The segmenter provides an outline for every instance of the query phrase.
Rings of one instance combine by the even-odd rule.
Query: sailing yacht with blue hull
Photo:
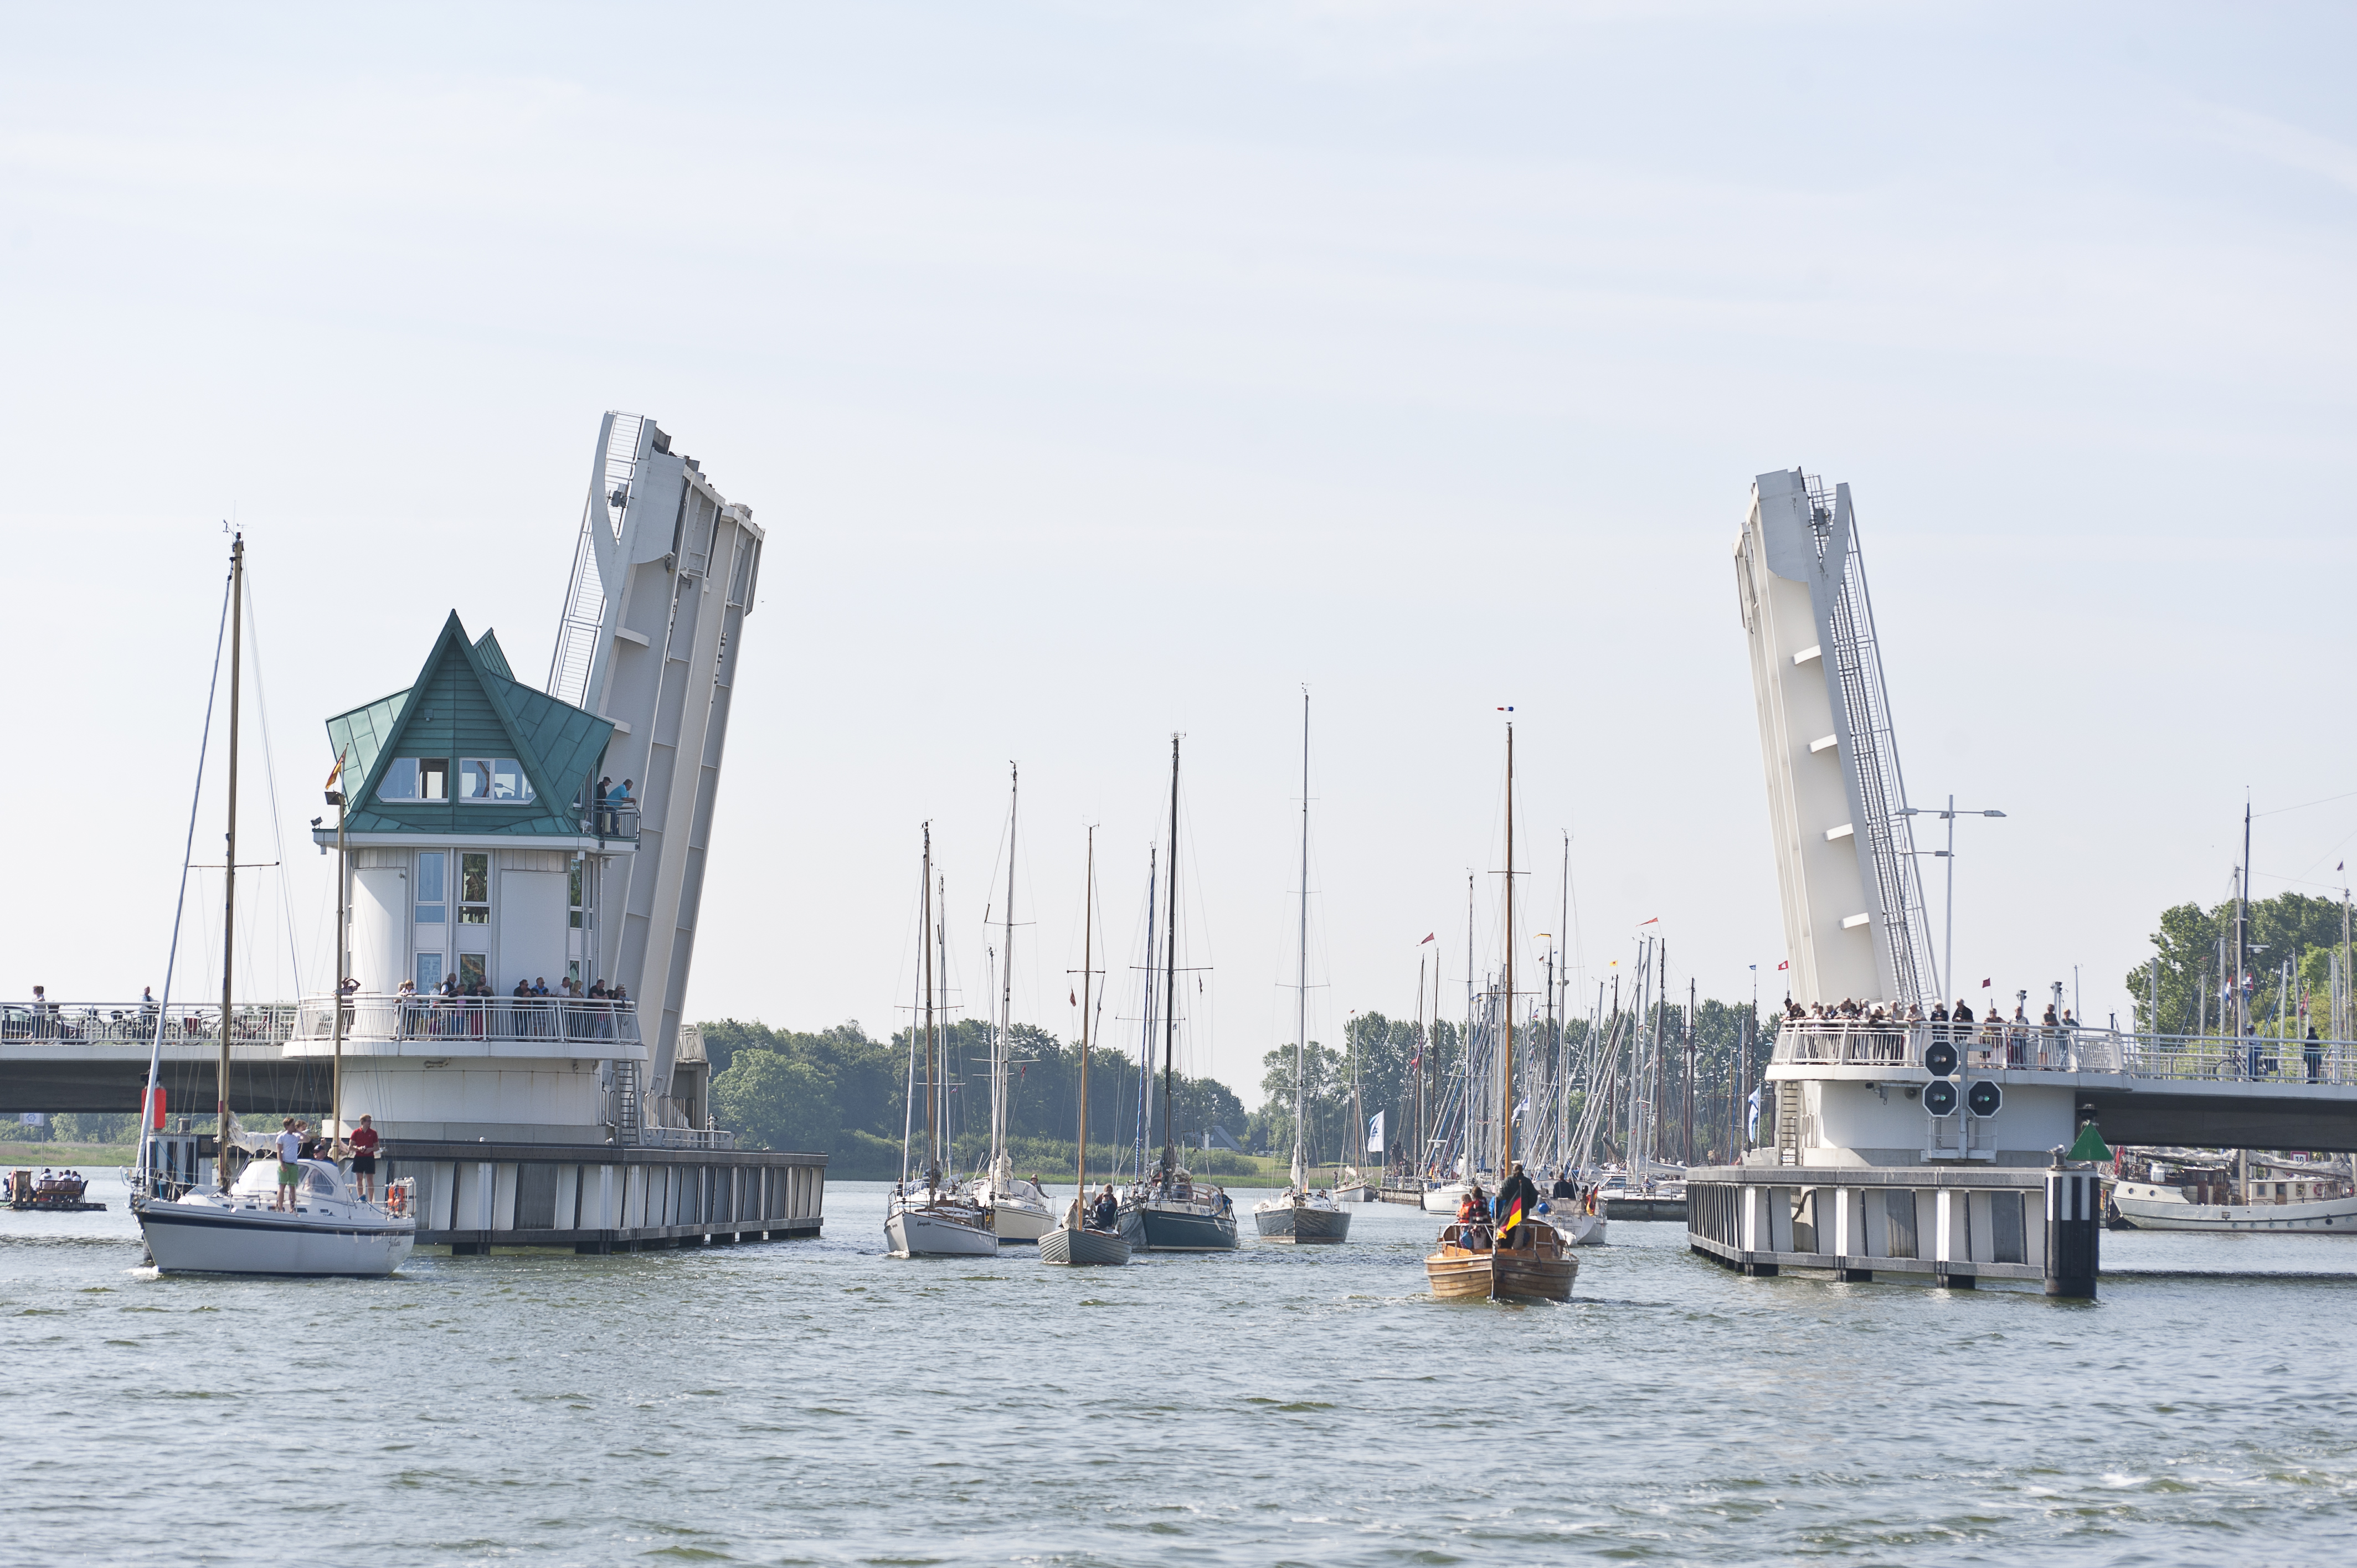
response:
[[[1198,1182],[1178,1161],[1173,1112],[1174,1106],[1178,878],[1178,736],[1174,736],[1168,864],[1170,894],[1166,901],[1165,970],[1163,991],[1165,1056],[1163,1080],[1163,1123],[1165,1142],[1157,1169],[1132,1187],[1119,1205],[1120,1233],[1135,1250],[1168,1251],[1224,1251],[1238,1248],[1238,1231],[1232,1203],[1219,1186]]]

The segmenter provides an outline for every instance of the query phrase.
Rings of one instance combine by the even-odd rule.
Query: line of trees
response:
[[[730,1019],[701,1026],[713,1072],[712,1101],[716,1121],[755,1146],[828,1153],[833,1174],[856,1180],[897,1177],[908,1108],[909,1032],[877,1041],[856,1020],[811,1034]],[[1017,1024],[1010,1032],[1008,1136],[1020,1172],[1053,1176],[1071,1164],[1077,1123],[1080,1049],[1034,1026]],[[956,1169],[969,1173],[986,1156],[990,1133],[991,1029],[984,1021],[967,1019],[936,1033],[936,1093],[946,1112]],[[1120,1050],[1098,1047],[1090,1051],[1091,1163],[1100,1172],[1134,1145],[1141,1112],[1137,1063]],[[1235,1135],[1247,1120],[1239,1097],[1215,1079],[1178,1077],[1172,1089],[1172,1119],[1180,1146],[1200,1151],[1204,1133],[1217,1125]],[[1146,1146],[1157,1151],[1164,1138],[1159,1075],[1145,1096]],[[925,1116],[921,1076],[915,1122],[920,1143]]]
[[[2246,905],[2244,940],[2247,950],[2248,1018],[2264,1034],[2276,1034],[2288,1024],[2303,1032],[2311,1012],[2320,1030],[2328,1026],[2330,963],[2343,939],[2343,906],[2337,900],[2291,892]],[[2231,993],[2236,958],[2234,904],[2230,898],[2206,909],[2190,901],[2163,910],[2150,941],[2159,961],[2158,1015],[2153,1013],[2155,975],[2149,960],[2126,974],[2136,1028],[2177,1035],[2231,1031],[2234,1024]],[[2281,982],[2282,966],[2288,961],[2294,972],[2287,989]]]
[[[1383,1163],[1395,1153],[1412,1157],[1417,1138],[1415,1088],[1423,1077],[1426,1127],[1446,1109],[1463,1058],[1463,1025],[1444,1020],[1420,1030],[1415,1022],[1371,1012],[1352,1015],[1340,1049],[1312,1041],[1305,1054],[1306,1144],[1312,1165]],[[1757,1085],[1770,1045],[1758,1029],[1751,1004],[1705,999],[1695,1007],[1691,1028],[1684,1004],[1657,1004],[1659,1016],[1644,1022],[1661,1031],[1662,1067],[1654,1095],[1658,1155],[1685,1162],[1732,1158],[1741,1149],[1749,1091]],[[1263,1105],[1245,1122],[1246,1147],[1286,1154],[1293,1144],[1295,1047],[1285,1044],[1264,1055]],[[1625,1017],[1616,1044],[1613,1101],[1603,1122],[1599,1154],[1618,1158],[1623,1152],[1637,1017]],[[1590,1023],[1576,1017],[1556,1026],[1539,1021],[1517,1026],[1517,1060],[1554,1062],[1560,1045],[1576,1062],[1587,1054]],[[1355,1069],[1360,1112],[1368,1118],[1384,1113],[1384,1152],[1371,1155],[1352,1102]],[[1585,1091],[1575,1087],[1569,1116],[1576,1126],[1584,1108]],[[1693,1132],[1687,1134],[1688,1099],[1693,1104]],[[1751,1059],[1744,1059],[1745,1041],[1752,1042]]]

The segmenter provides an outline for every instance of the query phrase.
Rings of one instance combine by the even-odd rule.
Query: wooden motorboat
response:
[[[1537,1222],[1518,1224],[1497,1244],[1487,1225],[1452,1224],[1443,1230],[1438,1250],[1424,1260],[1433,1294],[1439,1299],[1569,1300],[1579,1265],[1554,1226]]]

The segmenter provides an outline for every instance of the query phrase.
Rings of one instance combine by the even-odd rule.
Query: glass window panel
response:
[[[417,900],[421,903],[442,903],[445,899],[446,854],[439,852],[425,852],[417,855]]]
[[[445,922],[446,906],[439,904],[428,905],[421,904],[416,907],[415,921],[420,924],[440,924]]]
[[[417,799],[441,801],[448,798],[447,758],[419,758],[417,765]]]
[[[489,758],[461,758],[459,765],[459,800],[466,801],[487,801],[493,799],[493,765]]]
[[[458,975],[461,986],[469,990],[484,983],[486,976],[486,961],[484,954],[460,954],[458,960]]]
[[[377,791],[378,797],[385,800],[405,800],[417,799],[418,775],[417,758],[410,757],[395,757],[387,767]]]
[[[489,902],[489,853],[468,852],[462,854],[460,902],[469,904]]]
[[[518,761],[512,758],[499,758],[494,761],[491,786],[491,798],[497,800],[528,802],[534,799],[535,792]]]
[[[418,953],[415,958],[415,981],[417,989],[421,992],[430,991],[439,986],[442,981],[444,970],[443,955],[439,953]]]

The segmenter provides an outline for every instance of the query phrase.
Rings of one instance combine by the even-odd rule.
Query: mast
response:
[[[1297,996],[1297,1045],[1295,1127],[1296,1134],[1291,1172],[1291,1187],[1297,1195],[1306,1189],[1306,1134],[1304,1126],[1306,1058],[1307,945],[1309,726],[1309,696],[1304,686],[1304,714],[1303,780]]]
[[[1417,1003],[1415,1036],[1414,1076],[1410,1088],[1410,1122],[1414,1141],[1411,1147],[1415,1168],[1420,1170],[1424,1155],[1423,1136],[1423,1080],[1429,1047],[1424,1019],[1424,1000],[1425,960],[1420,956],[1416,997]]]
[[[1166,921],[1167,926],[1164,998],[1165,1016],[1165,1059],[1163,1109],[1165,1137],[1162,1168],[1166,1176],[1176,1168],[1173,1089],[1176,1004],[1175,961],[1178,859],[1179,736],[1174,733],[1172,739],[1173,760],[1169,832],[1170,870]]]
[[[1019,768],[1010,761],[1010,814],[1009,819],[1007,901],[1003,921],[1003,953],[1001,1019],[995,1068],[993,1146],[991,1180],[993,1191],[997,1190],[1009,1109],[1006,1070],[1011,1059],[1012,992],[1013,958],[1012,937],[1016,872],[1017,832],[1019,800]]]
[[[920,901],[925,945],[924,970],[924,1016],[929,1156],[928,1185],[932,1186],[941,1169],[940,1125],[936,1111],[935,1080],[936,1047],[933,950],[932,874],[931,868],[930,822],[923,828],[923,889]]]
[[[241,532],[233,536],[231,562],[231,622],[224,913],[224,934],[221,1030],[217,1066],[217,1178],[221,1191],[227,1192],[231,1185],[229,1155],[231,1115],[229,1104],[232,1004],[232,984],[241,676],[243,550]],[[144,1117],[152,1119],[152,1108],[143,1107]]]
[[[1506,845],[1507,855],[1505,911],[1503,1032],[1501,1042],[1501,1121],[1500,1132],[1498,1178],[1502,1182],[1510,1173],[1513,1163],[1513,1009],[1514,881],[1513,816],[1513,731],[1512,721],[1507,724]]]
[[[1473,1064],[1476,1032],[1474,1025],[1475,992],[1474,969],[1475,875],[1468,871],[1468,953],[1466,1014],[1466,1028],[1460,1053],[1464,1090],[1462,1100],[1463,1135],[1460,1140],[1468,1180],[1472,1178],[1480,1166],[1474,1138],[1480,1120],[1475,1110]]]
[[[1081,1003],[1081,1057],[1079,1080],[1080,1098],[1077,1157],[1078,1205],[1084,1215],[1087,1203],[1086,1145],[1088,1132],[1088,1082],[1090,1060],[1090,1009],[1087,998]],[[1091,984],[1092,955],[1093,828],[1087,829],[1087,853],[1084,877],[1084,951],[1081,984],[1085,989]]]
[[[2247,914],[2252,810],[2246,797],[2245,827],[2242,863],[2237,875],[2235,940],[2235,993],[2237,1006],[2235,1034],[2238,1042],[2234,1048],[2238,1053],[2247,1049],[2239,1043],[2247,1031],[2247,1018],[2250,987],[2247,982]],[[232,682],[232,715],[235,710],[234,665]],[[232,746],[231,776],[234,779],[234,750]]]
[[[1155,925],[1158,887],[1158,846],[1150,845],[1148,897],[1146,924],[1145,1003],[1142,1012],[1142,1042],[1138,1087],[1133,1180],[1142,1181],[1145,1176],[1146,1142],[1150,1120],[1151,1050],[1155,1022],[1157,933]]]

